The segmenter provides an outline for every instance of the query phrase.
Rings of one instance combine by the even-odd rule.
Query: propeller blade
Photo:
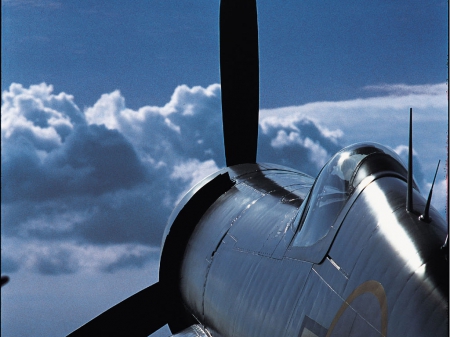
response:
[[[9,282],[9,277],[5,275],[3,276],[1,276],[1,286],[2,286]]]
[[[168,307],[166,293],[161,284],[158,282],[135,294],[109,309],[73,332],[67,337],[106,336],[147,336],[160,328],[166,324],[170,318],[171,313]]]
[[[222,0],[220,6],[220,64],[221,80],[222,112],[225,152],[227,166],[245,163],[256,163],[259,110],[259,76],[257,15],[256,0]]]

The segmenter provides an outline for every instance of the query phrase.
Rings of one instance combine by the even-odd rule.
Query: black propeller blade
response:
[[[222,95],[222,109],[224,136],[224,141],[227,166],[245,163],[256,163],[259,110],[259,72],[258,49],[258,34],[256,0],[222,0],[220,6],[220,60]],[[101,336],[148,336],[166,324],[175,330],[179,330],[192,324],[184,313],[184,308],[174,292],[166,290],[168,281],[164,285],[158,282],[123,301],[101,314],[69,335],[70,337]]]
[[[258,128],[259,106],[259,75],[257,15],[256,0],[231,0],[221,1],[220,8],[220,61],[222,96],[222,112],[226,161],[227,166],[245,163],[256,163]]]
[[[83,326],[71,333],[68,337],[107,336],[147,336],[154,332],[166,324],[172,315],[167,302],[166,292],[161,284],[158,282],[128,298],[101,314]]]
[[[2,286],[9,282],[9,277],[5,275],[6,276],[1,276],[1,286]]]

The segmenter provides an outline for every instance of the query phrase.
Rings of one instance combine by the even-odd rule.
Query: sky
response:
[[[1,273],[9,275],[11,280],[1,291],[1,333],[10,336],[64,336],[116,303],[157,281],[161,236],[170,213],[185,192],[205,176],[225,166],[221,124],[218,24],[219,0],[111,1],[2,0],[2,20],[1,259]],[[258,145],[258,160],[292,167],[314,176],[331,156],[342,148],[355,142],[374,141],[389,146],[406,159],[409,107],[414,111],[414,174],[423,195],[427,195],[439,158],[441,162],[431,203],[446,217],[446,169],[448,130],[448,2],[443,0],[355,1],[326,2],[285,0],[279,1],[260,0],[258,4],[260,59],[260,127]]]

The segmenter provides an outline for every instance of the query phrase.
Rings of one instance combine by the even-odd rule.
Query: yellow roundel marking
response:
[[[344,312],[357,297],[365,293],[372,293],[377,299],[379,303],[381,312],[381,332],[382,336],[386,337],[387,335],[388,316],[387,305],[387,301],[386,294],[382,285],[378,282],[374,280],[371,280],[363,283],[359,286],[349,295],[336,314],[328,330],[326,337],[329,337],[333,331],[335,326]]]

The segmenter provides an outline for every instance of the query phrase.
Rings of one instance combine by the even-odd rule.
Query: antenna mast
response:
[[[434,177],[429,194],[426,204],[423,214],[419,217],[420,220],[426,222],[431,222],[431,219],[429,215],[429,212],[431,204],[432,193],[435,182],[435,181],[437,174],[439,168],[440,160],[439,160]]]
[[[412,135],[412,108],[410,108],[409,134],[409,138],[408,159],[408,164],[407,187],[407,193],[406,208],[407,212],[413,212],[413,158]]]

